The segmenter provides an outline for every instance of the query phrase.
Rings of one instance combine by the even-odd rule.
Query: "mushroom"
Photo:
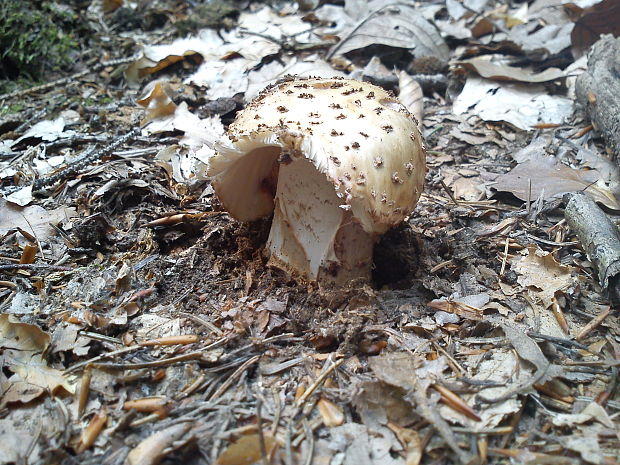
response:
[[[232,216],[241,221],[252,221],[274,213],[267,245],[270,253],[269,264],[323,283],[340,285],[357,278],[370,279],[373,246],[379,236],[405,219],[415,206],[422,191],[425,174],[425,152],[415,119],[391,93],[369,83],[338,78],[289,79],[267,88],[238,115],[209,161],[208,175],[212,178],[214,189],[223,205]]]

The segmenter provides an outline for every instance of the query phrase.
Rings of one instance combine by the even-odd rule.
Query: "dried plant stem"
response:
[[[317,388],[321,385],[330,374],[344,362],[344,359],[341,359],[332,364],[326,371],[319,376],[316,380],[303,394],[296,402],[296,408],[300,409],[308,398],[308,397],[312,395]]]
[[[45,271],[51,271],[49,272],[58,271],[72,271],[73,269],[69,267],[65,266],[61,266],[44,264],[17,264],[4,264],[0,265],[0,272],[5,271],[22,270]]]
[[[80,172],[93,162],[113,152],[122,145],[136,137],[140,132],[140,128],[136,127],[113,141],[108,145],[98,150],[91,151],[67,167],[56,174],[35,180],[33,184],[33,190],[37,190],[47,186],[50,186],[58,182],[69,178]]]
[[[261,355],[255,355],[242,364],[233,374],[229,376],[227,380],[217,389],[209,399],[211,401],[216,399],[222,395],[237,379],[248,367],[255,363],[260,359]]]
[[[21,97],[29,94],[48,90],[52,88],[61,86],[75,82],[80,78],[94,72],[97,72],[109,66],[116,66],[132,62],[138,58],[137,56],[132,56],[119,59],[102,62],[97,64],[97,59],[95,58],[87,62],[87,69],[69,76],[41,85],[5,94],[0,95],[0,101],[12,98]]]
[[[583,339],[592,331],[596,328],[610,315],[611,311],[611,307],[608,307],[607,309],[595,317],[583,327],[581,331],[577,334],[575,338],[577,341],[581,341]]]
[[[267,449],[266,449],[264,433],[263,428],[263,421],[261,413],[262,407],[262,398],[257,398],[256,406],[257,426],[257,430],[259,439],[259,443],[261,455],[261,461],[262,465],[269,465],[267,454]]]

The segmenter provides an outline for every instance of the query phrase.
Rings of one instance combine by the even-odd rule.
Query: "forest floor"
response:
[[[418,5],[375,0],[340,3],[156,2],[92,2],[88,8],[71,10],[93,33],[80,38],[72,71],[50,74],[48,85],[0,96],[0,346],[3,368],[0,374],[0,463],[91,464],[389,464],[490,463],[614,464],[620,462],[620,391],[617,387],[620,358],[620,323],[594,267],[565,220],[562,193],[583,190],[611,213],[620,211],[612,187],[618,169],[603,183],[600,162],[610,155],[574,99],[574,78],[585,66],[568,12],[559,2],[512,3],[463,0]],[[409,220],[385,234],[375,246],[372,282],[336,289],[301,280],[269,265],[265,247],[271,219],[242,224],[226,214],[204,174],[206,156],[199,143],[220,134],[257,91],[287,74],[330,76],[335,74],[373,81],[394,91],[419,118],[428,153],[426,188]]]

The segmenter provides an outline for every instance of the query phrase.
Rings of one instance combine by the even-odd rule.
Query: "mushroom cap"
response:
[[[370,83],[340,78],[309,78],[288,80],[267,88],[241,111],[229,128],[226,137],[216,145],[216,154],[210,158],[208,173],[220,200],[233,217],[243,221],[255,220],[272,212],[279,163],[287,163],[301,157],[306,158],[330,181],[342,202],[341,207],[350,211],[366,232],[380,234],[402,221],[414,208],[422,191],[426,169],[424,148],[416,120],[392,94]]]

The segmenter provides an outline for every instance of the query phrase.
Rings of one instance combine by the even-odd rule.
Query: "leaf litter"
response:
[[[88,9],[86,27],[92,29],[98,55],[107,57],[95,73],[78,59],[73,81],[20,95],[26,110],[1,125],[0,292],[1,372],[0,429],[5,440],[0,463],[246,463],[371,463],[382,464],[465,463],[611,463],[620,459],[618,370],[620,325],[592,264],[562,217],[562,193],[583,191],[612,212],[617,210],[617,160],[609,159],[595,131],[574,104],[570,80],[584,69],[571,56],[591,40],[582,31],[599,12],[542,0],[520,5],[468,0],[432,5],[387,1],[306,2],[209,6],[204,29],[191,29],[195,5],[151,4],[142,8],[123,0]],[[336,290],[298,282],[277,269],[265,267],[268,222],[236,223],[223,211],[205,175],[209,157],[234,115],[264,87],[288,75],[360,76],[392,89],[419,118],[429,152],[426,190],[410,220],[391,231],[375,246],[373,283]],[[13,103],[16,97],[3,95],[3,103]]]

